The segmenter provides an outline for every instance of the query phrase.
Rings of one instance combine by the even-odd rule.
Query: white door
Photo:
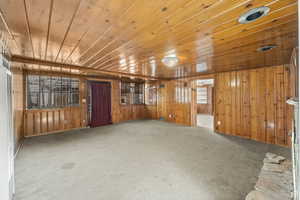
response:
[[[300,147],[299,122],[300,118],[299,117],[300,112],[299,111],[299,95],[300,93],[299,88],[300,90],[299,81],[299,75],[298,54],[298,49],[296,48],[293,53],[292,56],[290,68],[291,77],[291,87],[293,91],[293,96],[286,102],[289,104],[293,106],[294,106],[294,124],[292,132],[292,150],[293,164],[294,186],[294,200],[300,200]]]
[[[8,200],[12,199],[12,195],[14,191],[14,158],[13,154],[14,148],[14,141],[12,129],[11,110],[11,75],[8,69],[9,69],[8,65],[3,65],[9,63],[5,62],[4,64],[3,60],[4,58],[0,55],[0,178],[0,200]]]

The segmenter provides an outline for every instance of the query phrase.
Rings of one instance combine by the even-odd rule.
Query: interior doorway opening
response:
[[[197,111],[196,118],[196,126],[206,128],[212,130],[214,129],[214,100],[214,79],[210,78],[211,79],[202,79],[196,80],[196,107]]]

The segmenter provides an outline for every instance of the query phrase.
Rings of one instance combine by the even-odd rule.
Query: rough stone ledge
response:
[[[281,156],[271,153],[267,153],[264,160],[264,164],[258,178],[258,180],[255,186],[255,190],[252,191],[247,195],[246,200],[292,200],[293,186],[292,163]]]

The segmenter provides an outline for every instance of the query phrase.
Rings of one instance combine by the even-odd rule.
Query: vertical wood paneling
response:
[[[50,132],[54,131],[53,118],[53,111],[49,111],[48,113],[47,111],[47,115],[48,119],[47,117],[48,123],[48,132]]]
[[[241,118],[241,132],[243,137],[250,138],[251,135],[250,130],[250,119],[251,121],[250,114],[250,92],[249,94],[250,88],[250,80],[249,71],[242,71],[241,78],[241,94],[242,99]]]
[[[58,129],[60,128],[59,125],[60,120],[59,115],[59,110],[55,110],[54,113],[54,131],[60,130]]]
[[[23,71],[12,68],[12,98],[13,124],[13,128],[15,140],[15,146],[17,149],[21,139],[23,138],[24,134],[23,134],[25,130],[23,116],[24,118],[24,103],[25,99],[24,92],[25,87],[24,82],[24,76]]]
[[[76,128],[81,128],[81,121],[80,112],[81,108],[79,107],[71,107],[69,108],[48,109],[40,110],[26,110],[24,121],[26,125],[25,136],[34,136],[41,135],[54,132],[68,130]]]
[[[81,121],[78,123],[80,123],[79,127],[86,127],[88,125],[87,114],[88,113],[87,108],[87,80],[83,78],[81,78],[80,81],[80,94],[79,92],[80,98],[80,106],[81,108],[79,112],[80,118],[78,116],[77,119]]]
[[[251,135],[251,139],[253,139],[259,141],[264,141],[266,140],[265,125],[265,118],[266,108],[260,105],[265,105],[265,78],[264,80],[265,69],[257,69],[255,70],[251,70],[250,73],[250,102],[251,124],[251,130],[250,128]]]
[[[39,112],[33,112],[34,116],[34,132],[35,134],[39,134],[42,133],[41,124],[41,113]]]
[[[225,120],[225,132],[227,133],[232,132],[231,126],[232,116],[232,98],[231,81],[231,72],[226,72],[228,73],[224,73],[225,77],[224,83],[225,89],[224,87],[225,97],[227,97],[223,99],[225,108],[225,113],[224,111],[225,116],[226,116],[224,120]]]
[[[78,128],[82,128],[87,126],[87,106],[86,102],[87,94],[87,80],[83,78],[80,78],[80,106],[62,108],[52,109],[30,110],[26,110],[25,113],[24,123],[26,128],[25,133],[25,137],[41,135]],[[157,119],[157,105],[120,105],[120,97],[119,80],[102,80],[102,79],[98,81],[107,81],[111,83],[112,89],[112,123],[118,123],[124,121],[130,120],[145,119]]]
[[[231,132],[235,135],[237,135],[238,131],[236,130],[238,130],[236,125],[236,121],[237,121],[239,117],[237,115],[237,97],[236,99],[237,93],[237,86],[236,88],[237,82],[237,77],[236,72],[231,72],[231,79],[230,83],[231,87],[231,107],[232,111],[231,116],[231,121],[229,122],[231,125]]]
[[[59,110],[59,117],[60,123],[59,121],[60,127],[59,129],[62,130],[64,130],[65,119],[64,110]]]
[[[217,74],[216,79],[218,80],[215,85],[217,86],[216,89],[216,93],[217,95],[215,96],[216,106],[216,112],[215,110],[216,116],[216,121],[215,119],[216,125],[216,130],[225,133],[225,95],[226,97],[225,88],[226,88],[224,83],[225,81],[225,74],[223,73],[219,73],[221,74]]]
[[[266,111],[266,135],[266,142],[269,143],[275,143],[275,113],[274,106],[276,105],[275,103],[275,99],[274,84],[275,86],[274,77],[274,69],[272,68],[266,68]]]
[[[69,121],[70,123],[70,112],[69,108],[65,108],[67,109],[63,109],[64,115],[64,122],[63,123],[64,129],[69,129],[70,125]]]
[[[31,134],[34,134],[34,119],[33,115],[34,117],[33,113],[26,113],[25,121],[26,129],[25,136],[27,136]]]
[[[276,123],[275,130],[275,139],[276,139],[275,143],[280,145],[284,145],[286,144],[287,134],[286,136],[285,121],[286,116],[285,111],[285,103],[286,101],[284,89],[284,71],[283,67],[279,68],[276,68],[275,75],[275,89],[276,93],[275,98],[276,103],[275,108],[275,125]]]
[[[290,96],[289,81],[290,74],[286,67],[282,66],[278,66],[276,67],[270,67],[251,70],[247,70],[232,72],[221,73],[216,75],[216,95],[215,130],[221,133],[240,136],[263,142],[285,146],[289,146],[290,144],[288,133],[288,130],[291,130],[292,118],[292,111],[286,103],[286,99]]]
[[[158,90],[158,96],[159,94],[158,103],[158,118],[163,118],[168,121],[171,122],[184,125],[188,125],[188,126],[192,125],[191,106],[191,99],[192,95],[191,88],[191,83],[186,80],[174,80],[170,81],[164,81],[160,82],[161,87]]]
[[[242,106],[242,98],[241,84],[242,86],[241,72],[239,71],[235,73],[236,78],[235,93],[236,94],[235,98],[236,104],[236,121],[234,125],[236,130],[236,135],[241,136],[242,136],[242,118],[241,114]],[[217,93],[216,95],[218,95]]]
[[[48,132],[48,125],[47,116],[48,112],[46,111],[42,111],[41,114],[41,132],[46,133],[44,132]]]

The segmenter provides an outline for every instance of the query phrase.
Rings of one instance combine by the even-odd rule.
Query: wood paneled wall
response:
[[[59,108],[57,109],[25,110],[24,122],[25,126],[24,135],[26,137],[42,135],[58,132],[74,129],[82,128],[87,127],[88,120],[87,115],[87,80],[111,82],[112,90],[112,123],[118,123],[124,121],[130,120],[145,119],[157,119],[157,106],[155,105],[147,106],[149,105],[120,105],[120,81],[116,80],[96,79],[80,78],[80,105],[76,107]]]
[[[285,146],[290,146],[290,139],[287,133],[291,130],[292,124],[292,107],[284,103],[291,95],[289,86],[290,74],[288,66],[277,66],[248,70],[236,71],[214,74],[215,80],[214,94],[215,102],[215,131],[221,133],[238,136],[263,142]],[[157,105],[127,105],[125,106],[120,104],[120,80],[107,80],[99,79],[99,81],[107,81],[111,83],[112,87],[112,119],[113,123],[118,123],[123,121],[139,119],[156,119],[163,118],[167,121],[189,126],[194,125],[197,112],[196,99],[196,86],[194,80],[182,79],[159,82],[158,92]],[[36,110],[26,110],[24,120],[25,136],[30,136],[41,135],[76,128],[87,127],[86,104],[87,79],[81,78],[80,90],[81,92],[80,99],[81,103],[79,107],[66,108],[60,109]]]
[[[13,124],[16,146],[17,147],[18,146],[20,141],[23,137],[23,120],[24,108],[24,104],[23,102],[25,101],[24,94],[24,80],[23,71],[15,69],[13,69],[12,72],[12,88],[13,88],[12,93],[12,97],[13,117]]]
[[[113,123],[118,123],[124,121],[130,120],[145,119],[157,119],[157,106],[155,105],[121,105],[120,102],[120,81],[118,80],[112,80],[111,82],[110,80],[112,87],[112,119]]]
[[[284,66],[278,66],[228,72],[214,74],[215,83],[214,92],[214,100],[215,132],[242,137],[266,143],[275,144],[283,146],[290,146],[290,138],[288,133],[291,131],[293,119],[293,108],[286,103],[287,99],[293,95],[290,86],[291,77],[292,75],[289,70],[289,64]],[[195,117],[197,113],[196,94],[196,85],[194,80],[183,79],[160,82],[160,87],[158,91],[158,117],[163,118],[167,121],[185,125],[195,125]],[[183,101],[181,99],[188,99]]]
[[[66,107],[62,108],[46,109],[25,109],[24,118],[24,136],[27,137],[43,135],[47,134],[86,127],[87,125],[87,117],[86,94],[86,82],[84,78],[79,78],[80,80],[79,90],[80,90],[79,102],[79,106]]]
[[[290,139],[287,133],[291,130],[292,122],[292,107],[286,104],[286,100],[291,96],[289,85],[290,74],[287,66],[277,66],[275,67],[269,67],[250,70],[235,71],[231,72],[219,73],[216,75],[215,98],[215,131],[221,133],[243,137],[263,142],[285,146],[290,146]]]
[[[160,86],[158,90],[158,117],[174,123],[185,125],[191,125],[191,89],[190,82],[186,80],[174,80],[170,81],[164,81],[160,82]]]
[[[68,130],[84,127],[84,121],[81,120],[81,106],[76,107],[71,107],[55,109],[28,110],[26,110],[24,118],[25,124],[25,137],[42,135],[52,133]]]

